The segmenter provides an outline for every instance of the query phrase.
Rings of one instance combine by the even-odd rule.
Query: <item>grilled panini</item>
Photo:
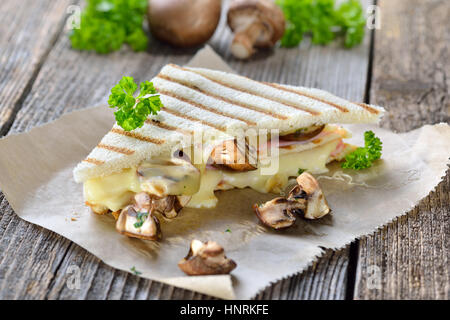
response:
[[[335,123],[377,123],[385,111],[377,106],[351,102],[321,90],[255,81],[239,75],[206,69],[181,67],[167,64],[152,81],[164,106],[157,115],[149,117],[143,127],[129,132],[124,130],[116,124],[97,146],[74,170],[74,177],[77,182],[83,182],[86,203],[97,213],[118,212],[132,203],[135,196],[141,192],[146,192],[156,199],[172,196],[190,197],[189,207],[213,207],[218,203],[213,191],[249,187],[261,192],[280,192],[286,185],[289,177],[296,176],[299,168],[315,173],[327,172],[326,164],[334,160],[340,160],[355,148],[342,141],[351,134]],[[252,130],[257,133],[256,144],[251,145],[247,136],[243,140],[236,137]],[[266,168],[276,155],[278,167],[268,174]],[[200,157],[196,157],[196,150],[201,143]]]

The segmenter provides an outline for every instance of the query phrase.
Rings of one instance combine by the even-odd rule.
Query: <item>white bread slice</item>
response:
[[[75,181],[82,182],[95,177],[108,175],[139,164],[143,160],[162,155],[169,155],[176,150],[190,145],[193,141],[192,136],[201,134],[204,142],[214,139],[227,139],[246,129],[279,129],[281,133],[316,124],[341,123],[377,123],[385,112],[382,107],[353,103],[322,90],[260,82],[241,76],[224,72],[198,68],[184,68],[174,65],[166,65],[152,81],[159,92],[164,108],[155,116],[151,116],[142,127],[127,133],[116,124],[87,157],[73,171]]]

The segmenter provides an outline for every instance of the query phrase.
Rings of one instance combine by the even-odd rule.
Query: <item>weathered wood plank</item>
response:
[[[184,298],[203,299],[208,297],[185,290],[178,289],[155,282],[144,280],[130,274],[112,269],[78,246],[44,229],[35,227],[25,228],[28,224],[18,219],[4,201],[0,216],[0,232],[4,229],[3,234],[8,234],[7,242],[0,241],[0,246],[7,248],[21,246],[22,256],[32,255],[34,246],[30,239],[51,238],[54,243],[52,251],[53,260],[40,260],[19,266],[20,261],[15,259],[15,252],[11,249],[5,250],[0,258],[0,279],[11,292],[17,292],[14,298],[85,299],[163,299]],[[185,64],[196,50],[182,51],[154,42],[147,53],[134,53],[125,48],[119,52],[104,56],[71,50],[66,36],[62,35],[55,44],[34,82],[11,129],[11,133],[20,132],[57,118],[65,112],[104,102],[110,88],[123,75],[131,75],[139,81],[150,79],[166,62]],[[260,80],[320,87],[352,100],[361,101],[364,95],[368,62],[368,42],[353,50],[342,49],[337,44],[328,47],[310,46],[305,42],[297,49],[281,49],[271,52],[262,52],[249,62],[241,62],[232,58],[229,51],[230,33],[223,21],[210,43],[231,65],[238,72],[253,78]],[[281,281],[264,291],[258,298],[285,299],[343,299],[345,295],[348,261],[348,249],[335,252],[330,251],[305,273]],[[27,291],[24,283],[19,282],[9,267],[10,263],[20,267],[20,276],[31,282],[44,276],[48,279],[31,293]],[[80,289],[70,289],[66,286],[71,274],[70,267],[75,265],[80,267]],[[32,267],[47,272],[29,276]],[[0,292],[0,298],[7,293]]]
[[[0,245],[0,299],[16,299],[20,298],[35,299],[43,299],[52,278],[59,266],[71,242],[55,234],[37,226],[28,223],[18,218],[7,203],[2,193],[0,196]]]
[[[257,295],[256,299],[267,300],[265,299],[294,300],[304,300],[308,299],[317,300],[325,299],[330,300],[343,300],[346,296],[346,288],[349,258],[349,248],[337,251],[327,250],[323,257],[314,262],[312,266],[302,273],[289,278],[284,279],[276,283]]]
[[[30,86],[40,69],[41,65],[61,30],[66,17],[66,8],[76,0],[63,0],[59,1],[47,0],[38,1],[30,0],[17,1],[13,0],[3,0],[0,7],[0,125],[0,136],[6,132],[29,90]]]
[[[383,126],[402,131],[411,130],[424,124],[450,121],[449,85],[450,59],[448,44],[450,33],[447,22],[450,15],[450,5],[448,1],[439,1],[404,0],[400,1],[380,1],[382,24],[381,30],[376,30],[371,97],[371,102],[387,106],[390,112],[383,122]],[[355,299],[448,299],[450,291],[449,260],[450,178],[448,172],[446,178],[433,193],[421,202],[412,212],[372,235],[361,239],[356,284]],[[377,279],[380,279],[380,287],[376,288]]]

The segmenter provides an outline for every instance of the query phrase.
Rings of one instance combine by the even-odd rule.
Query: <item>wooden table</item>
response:
[[[380,0],[381,29],[369,32],[363,45],[348,51],[335,44],[326,47],[309,45],[306,40],[297,48],[261,53],[248,62],[234,60],[229,52],[230,33],[223,20],[209,44],[238,72],[253,79],[322,88],[349,99],[383,105],[389,110],[381,125],[392,130],[407,131],[421,126],[450,120],[449,88],[450,84],[449,28],[450,6],[448,0]],[[151,79],[163,65],[170,62],[180,64],[186,63],[196,51],[175,49],[153,41],[147,53],[135,53],[125,48],[119,52],[103,55],[72,50],[64,29],[68,6],[80,2],[76,0],[2,0],[0,6],[0,136],[21,132],[55,119],[67,112],[105,102],[110,88],[124,75],[130,75],[140,81]],[[278,282],[257,295],[256,299],[449,299],[450,174],[443,182],[411,212],[372,234],[358,240],[345,249],[337,251],[329,250],[305,272]],[[210,297],[143,279],[126,272],[115,270],[72,242],[52,232],[26,222],[15,215],[4,196],[0,193],[0,299],[206,299]],[[72,265],[80,266],[81,273],[81,289],[72,291],[65,285]]]

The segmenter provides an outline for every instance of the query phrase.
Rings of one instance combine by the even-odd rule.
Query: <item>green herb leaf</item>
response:
[[[134,265],[130,270],[136,275],[139,275],[143,273],[137,270],[136,269]]]
[[[335,0],[276,0],[276,2],[282,9],[287,22],[286,30],[281,41],[282,47],[293,47],[298,45],[303,39],[305,34],[311,35],[311,41],[315,44],[327,44],[334,40],[337,36],[342,36],[344,40],[344,46],[349,48],[361,43],[364,37],[365,18],[361,3],[357,0],[347,0],[336,7]]]
[[[142,227],[143,223],[145,222],[145,220],[148,216],[148,212],[137,212],[137,220],[138,220],[134,225],[135,228],[139,228]]]
[[[92,50],[103,54],[118,50],[122,47],[123,43],[128,43],[134,51],[144,51],[148,46],[148,38],[143,29],[143,24],[147,9],[148,0],[88,0],[85,8],[81,16],[81,20],[80,29],[75,29],[71,32],[70,37],[73,48],[80,50]]]
[[[231,230],[230,229],[226,229],[225,232],[230,233],[231,233]]]
[[[298,175],[300,175],[308,170],[299,168],[298,171]]]
[[[348,0],[341,4],[336,12],[336,18],[343,34],[344,38],[344,47],[350,48],[362,42],[364,37],[364,30],[366,22],[361,4],[356,0]]]
[[[382,143],[380,139],[371,131],[366,131],[364,134],[365,142],[365,146],[357,148],[355,151],[346,156],[345,161],[342,165],[342,168],[345,168],[357,170],[365,169],[371,167],[373,162],[381,157],[382,147]]]
[[[134,95],[137,89],[137,85],[132,77],[124,77],[111,89],[111,93],[108,100],[108,103],[111,108],[119,108],[114,114],[118,125],[122,127],[126,131],[130,131],[142,127],[145,121],[150,114],[157,114],[157,113],[163,105],[162,104],[156,90],[151,82],[147,81],[140,83],[140,91],[136,99]]]

